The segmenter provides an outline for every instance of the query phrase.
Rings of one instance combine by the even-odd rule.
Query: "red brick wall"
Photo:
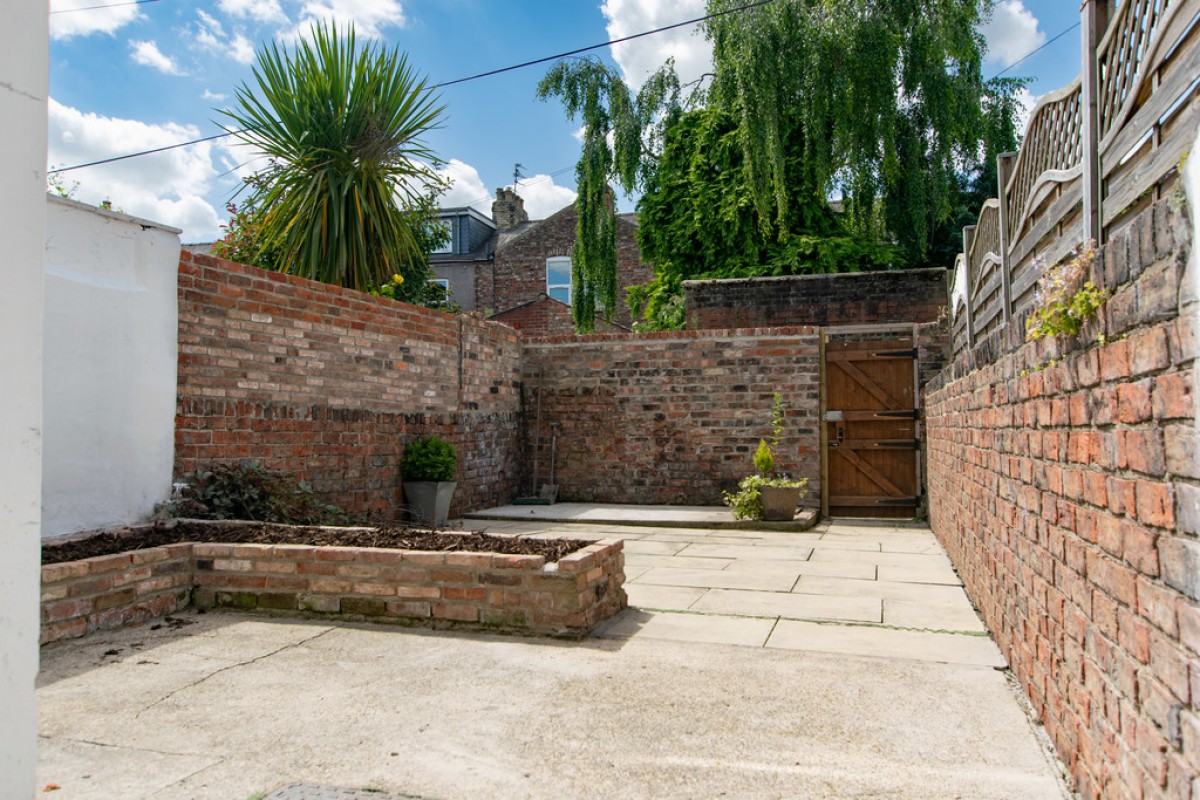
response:
[[[810,481],[805,505],[819,506],[819,343],[816,329],[791,329],[682,332],[551,337],[529,341],[524,348],[525,422],[529,444],[525,463],[532,469],[535,446],[540,440],[538,484],[548,482],[552,420],[560,423],[555,480],[562,500],[630,503],[721,504],[721,493],[753,470],[752,456],[761,438],[769,438],[774,391],[782,393],[786,411],[786,429],[777,457],[782,467]],[[541,425],[537,425],[539,393]]]
[[[830,326],[887,323],[931,323],[943,315],[948,303],[948,272],[941,269],[793,276],[766,278],[684,281],[687,328],[692,329],[712,329],[798,325]]]
[[[546,293],[546,259],[555,256],[570,256],[573,252],[577,216],[573,204],[542,221],[497,248],[489,279],[479,282],[476,308],[492,308],[494,312],[502,312],[537,300],[540,295]],[[614,319],[625,328],[631,327],[631,315],[624,297],[624,287],[647,282],[653,277],[652,269],[641,261],[640,251],[636,242],[636,225],[626,217],[617,218],[618,280],[618,312]]]
[[[435,433],[454,442],[459,450],[459,484],[453,514],[510,500],[518,481],[521,444],[518,334],[510,328],[464,316],[457,317],[302,279],[186,252],[181,257],[179,280],[179,363],[175,474],[182,476],[209,464],[250,459],[308,480],[325,498],[354,513],[394,512],[401,502],[399,463],[405,442]]]
[[[1115,290],[1098,320],[1076,339],[1023,344],[1018,322],[992,335],[930,383],[926,397],[931,521],[1084,797],[1193,797],[1200,766],[1200,557],[1200,451],[1195,402],[1197,338],[1195,299],[1180,290],[1191,239],[1183,219],[1161,204],[1146,211],[1109,243],[1092,271],[1097,282]],[[1109,343],[1095,343],[1102,331]]]
[[[495,315],[488,319],[514,327],[527,337],[536,337],[556,335],[571,335],[576,332],[570,306],[548,297]],[[596,332],[616,332],[622,329],[604,321],[598,314],[595,324]]]

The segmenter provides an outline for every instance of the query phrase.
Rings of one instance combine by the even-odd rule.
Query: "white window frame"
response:
[[[546,292],[547,296],[553,297],[552,290],[565,288],[567,292],[566,304],[571,305],[571,258],[568,256],[553,256],[546,259]],[[560,269],[565,268],[568,279],[566,283],[550,283],[550,273],[552,268],[556,268]]]

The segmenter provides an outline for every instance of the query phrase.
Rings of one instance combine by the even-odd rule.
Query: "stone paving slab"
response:
[[[806,530],[817,524],[817,513],[812,510],[801,510],[794,520],[785,522],[738,521],[734,519],[729,509],[723,506],[689,506],[574,503],[565,502],[549,505],[509,505],[467,514],[463,520],[525,520],[636,526],[673,527],[695,527],[715,529],[748,529],[769,531]]]
[[[803,574],[792,591],[796,593],[877,597],[884,600],[903,600],[932,605],[944,604],[958,605],[969,610],[972,606],[962,586],[911,583],[876,580],[862,580]]]
[[[624,552],[628,554],[660,555],[669,556],[674,555],[685,548],[692,546],[689,542],[669,541],[659,541],[651,539],[644,539],[640,540],[629,540],[625,542]]]
[[[594,635],[600,638],[624,638],[653,639],[762,648],[776,625],[776,620],[741,616],[685,613],[649,613],[633,609],[601,626]]]
[[[692,557],[729,558],[745,561],[808,561],[814,554],[813,547],[781,546],[757,544],[750,547],[741,544],[735,545],[724,544],[692,543],[679,551],[678,555]]]
[[[689,610],[710,613],[791,619],[830,620],[871,623],[880,623],[882,619],[882,602],[879,598],[795,594],[719,589],[712,589],[706,593],[691,606]]]
[[[634,583],[625,586],[630,606],[640,609],[679,611],[686,611],[710,590],[698,588],[661,586]]]
[[[776,572],[737,570],[726,569],[722,570],[675,569],[668,567],[656,567],[650,569],[641,575],[634,581],[627,581],[627,585],[632,583],[704,588],[746,589],[770,592],[789,592],[800,575],[796,571]]]
[[[788,620],[780,620],[765,646],[773,648],[888,658],[901,658],[952,664],[1005,668],[1007,664],[995,644],[986,636],[971,636],[949,633],[901,630],[872,626],[851,626]]]
[[[669,556],[638,554],[626,552],[626,558],[625,562],[627,571],[632,567],[648,569],[654,567],[668,567],[686,569],[722,570],[736,563],[738,559],[728,558],[692,558],[681,556]]]
[[[944,566],[906,566],[878,565],[877,580],[885,581],[962,586],[961,581],[948,563]]]
[[[817,545],[812,552],[812,562],[833,561],[852,561],[856,563],[867,563],[882,566],[901,567],[919,569],[952,569],[950,562],[946,555],[940,552],[931,554],[899,553],[878,551],[850,550],[830,548]]]
[[[979,617],[968,602],[954,603],[930,603],[905,600],[885,600],[883,602],[883,624],[887,626],[950,631],[961,631],[979,633],[986,633],[986,629]]]

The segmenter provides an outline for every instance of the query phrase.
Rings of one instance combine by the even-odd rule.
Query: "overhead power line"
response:
[[[597,44],[460,78],[435,84],[429,90],[434,90],[485,78],[588,52],[721,17],[730,14],[749,10],[776,2],[776,0],[757,0],[745,5]],[[56,174],[120,161],[173,150],[248,132],[248,128],[222,133],[152,149],[116,156],[76,165],[49,170],[47,174]],[[134,2],[156,2],[159,0],[134,0]]]
[[[77,8],[63,9],[49,12],[49,15],[72,13],[121,7],[132,6],[158,2],[160,0],[130,0],[127,2],[122,2]]]
[[[1034,55],[1048,47],[1060,39],[1068,33],[1076,29],[1080,26],[1081,22],[1076,22],[1053,37],[1035,49],[1030,51],[1023,56],[992,76],[989,80],[994,79],[999,77]]]

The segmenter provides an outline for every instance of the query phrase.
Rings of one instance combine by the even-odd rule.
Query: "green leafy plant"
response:
[[[747,476],[741,479],[736,492],[723,494],[723,502],[731,509],[735,519],[762,520],[761,494],[763,488],[806,488],[807,479],[792,479],[785,477],[770,478],[757,474]]]
[[[429,188],[442,183],[430,165],[436,158],[422,139],[438,126],[443,109],[400,52],[377,43],[359,47],[352,26],[343,30],[320,23],[288,53],[273,42],[258,50],[252,85],[241,85],[233,109],[221,112],[239,129],[238,138],[270,158],[270,166],[249,182],[253,190],[249,203],[262,210],[260,246],[278,249],[280,260],[276,267],[312,279],[364,291],[383,285],[394,273],[404,274],[413,289],[422,288],[427,266],[411,210],[419,207]]]
[[[1079,333],[1084,323],[1095,316],[1111,293],[1106,289],[1098,289],[1091,280],[1084,280],[1096,254],[1095,242],[1088,242],[1079,249],[1073,258],[1045,272],[1035,293],[1034,309],[1026,321],[1026,339],[1030,342],[1047,336],[1074,335]]]
[[[767,476],[773,473],[775,468],[775,462],[772,450],[765,440],[760,440],[759,446],[753,458],[754,465],[759,474],[763,476]]]
[[[457,470],[457,454],[454,445],[438,437],[434,436],[412,442],[405,447],[401,463],[402,474],[405,481],[454,481]]]
[[[73,199],[80,185],[78,181],[72,181],[68,184],[62,173],[53,173],[47,175],[47,187],[48,191],[52,192],[57,196],[66,199]]]
[[[350,519],[342,510],[317,498],[311,485],[282,473],[270,471],[252,461],[235,465],[217,465],[208,470],[197,470],[192,479],[181,491],[180,497],[169,505],[167,510],[172,516],[216,520],[236,519],[289,524],[326,525],[346,524]]]
[[[212,245],[212,253],[217,257],[270,270],[276,270],[281,261],[281,257],[278,247],[264,244],[262,232],[264,216],[260,208],[251,203],[244,204],[240,207],[230,201],[225,207],[230,216],[228,220],[221,228],[224,232],[223,237]]]
[[[785,418],[782,394],[775,391],[770,422],[771,434],[769,445],[767,439],[761,439],[753,458],[753,463],[757,472],[741,479],[736,492],[723,492],[723,501],[732,511],[736,519],[761,520],[763,515],[761,497],[763,488],[774,488],[805,489],[808,479],[794,479],[785,473],[778,472],[773,449],[778,449],[784,429]]]

